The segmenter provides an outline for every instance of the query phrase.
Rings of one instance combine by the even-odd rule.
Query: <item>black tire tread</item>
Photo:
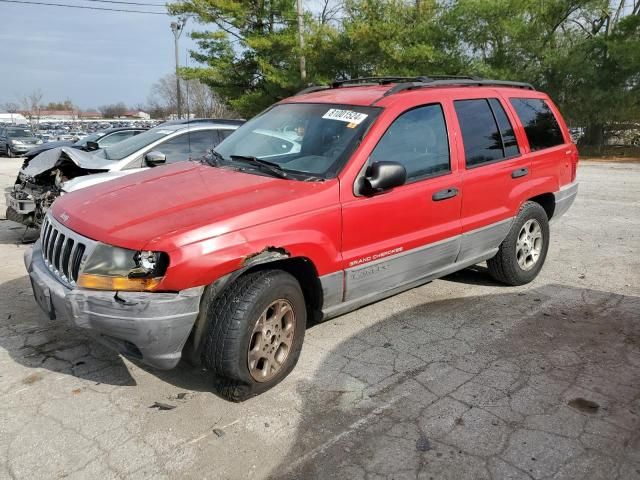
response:
[[[241,402],[265,391],[279,383],[293,368],[297,362],[301,350],[306,319],[303,313],[302,326],[298,343],[289,354],[289,366],[284,368],[281,375],[268,382],[259,383],[250,378],[245,378],[244,373],[238,370],[238,353],[244,351],[246,345],[244,344],[248,317],[265,290],[278,285],[295,283],[299,287],[297,280],[287,272],[273,269],[250,272],[239,277],[211,299],[206,307],[209,324],[203,340],[201,359],[202,364],[211,370],[217,377],[215,388],[218,395],[230,401]],[[299,288],[300,297],[304,304],[304,296]]]
[[[242,334],[242,314],[247,312],[252,307],[252,303],[244,299],[254,297],[259,291],[260,282],[271,272],[266,270],[241,276],[213,299],[208,308],[209,318],[215,318],[205,336],[203,352],[203,363],[213,370],[216,374],[224,376],[230,374],[228,365],[231,361],[225,354],[225,346],[234,341],[238,341]]]
[[[532,280],[543,266],[549,241],[548,234],[545,240],[543,259],[542,257],[539,265],[535,267],[533,278],[525,280],[522,274],[516,270],[517,261],[515,257],[515,252],[512,244],[514,233],[516,236],[520,228],[520,224],[523,220],[537,215],[546,220],[547,220],[547,214],[541,205],[535,202],[527,201],[521,207],[513,223],[512,228],[503,242],[501,243],[497,254],[487,261],[487,267],[492,278],[502,283],[512,286],[522,285]],[[541,228],[548,230],[548,223]]]

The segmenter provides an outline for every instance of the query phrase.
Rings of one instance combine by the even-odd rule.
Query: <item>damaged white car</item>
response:
[[[158,165],[203,157],[244,122],[233,120],[213,120],[207,123],[167,125],[155,128],[103,149],[93,152],[86,152],[68,147],[62,147],[48,150],[25,162],[17,177],[15,184],[5,191],[7,209],[6,218],[30,227],[39,229],[47,211],[57,197],[65,193],[100,183]]]

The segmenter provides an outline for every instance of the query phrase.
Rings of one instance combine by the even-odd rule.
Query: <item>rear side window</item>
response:
[[[553,113],[548,105],[544,100],[538,99],[512,98],[511,103],[515,110],[523,125],[532,151],[539,150],[563,144],[564,140],[560,127]]]
[[[461,128],[467,167],[472,167],[514,156],[520,153],[513,129],[500,102],[496,99],[472,99],[454,101],[455,108]]]
[[[370,157],[370,162],[381,161],[394,161],[400,163],[405,167],[407,174],[407,180],[411,181],[443,173],[450,171],[449,149],[447,131],[442,107],[438,104],[419,107],[405,112],[396,118],[380,140]]]
[[[504,152],[504,157],[512,157],[519,154],[519,149],[513,128],[505,112],[503,107],[498,99],[493,98],[488,100],[493,112],[501,134]]]

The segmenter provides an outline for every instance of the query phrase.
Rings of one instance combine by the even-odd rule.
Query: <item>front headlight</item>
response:
[[[163,278],[169,263],[169,257],[165,252],[142,251],[135,251],[102,244],[98,244],[87,260],[79,276],[77,283],[79,287],[90,289],[103,290],[130,291],[149,291],[154,290]]]
[[[14,145],[23,145],[23,142],[19,140],[11,140],[11,143]]]
[[[36,144],[41,145],[39,144],[43,144],[43,140],[39,139],[36,141]]]

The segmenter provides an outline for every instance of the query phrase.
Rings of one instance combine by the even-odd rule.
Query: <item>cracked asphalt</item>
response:
[[[36,306],[22,262],[22,229],[10,222],[0,220],[0,478],[179,478],[242,479],[246,478],[337,479],[640,479],[640,164],[584,162],[579,166],[580,194],[574,206],[552,229],[552,241],[545,267],[533,284],[515,288],[494,284],[480,265],[308,329],[299,364],[290,377],[270,392],[241,404],[228,403],[212,393],[212,377],[185,364],[170,372],[151,371],[104,348],[64,323],[47,321]],[[11,185],[20,161],[0,158],[0,185]]]

